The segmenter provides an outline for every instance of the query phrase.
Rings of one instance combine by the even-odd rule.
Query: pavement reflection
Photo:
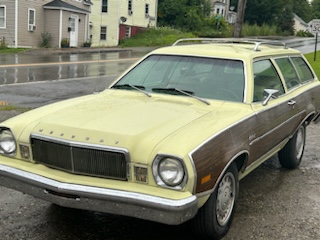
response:
[[[26,53],[7,55],[0,55],[0,85],[19,83],[43,81],[76,78],[118,75],[127,69],[131,65],[142,57],[146,53],[134,53],[131,51],[120,51],[118,52],[106,52],[80,53],[62,54],[46,52],[45,54],[40,54]]]

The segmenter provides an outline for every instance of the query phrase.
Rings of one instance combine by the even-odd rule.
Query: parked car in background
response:
[[[227,233],[233,218],[237,201],[240,180],[277,152],[282,167],[296,169],[302,160],[305,143],[307,125],[319,118],[320,108],[320,84],[317,77],[301,53],[279,42],[257,40],[221,39],[181,39],[172,46],[158,49],[148,54],[116,80],[111,87],[100,93],[56,103],[27,112],[0,124],[0,185],[20,191],[62,206],[129,216],[172,225],[189,222],[201,239],[219,239]]]

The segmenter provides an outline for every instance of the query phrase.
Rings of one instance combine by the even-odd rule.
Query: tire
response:
[[[234,216],[235,211],[236,203],[238,196],[239,183],[238,178],[238,170],[236,164],[232,164],[227,170],[220,181],[215,190],[205,204],[199,211],[195,217],[193,221],[193,228],[196,234],[202,239],[221,239],[228,231]]]
[[[278,154],[279,160],[282,167],[289,169],[294,169],[298,168],[301,162],[303,155],[305,146],[306,134],[306,129],[305,124],[304,124],[299,127],[299,128],[295,134]]]

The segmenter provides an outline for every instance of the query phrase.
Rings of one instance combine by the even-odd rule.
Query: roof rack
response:
[[[286,49],[288,48],[286,44],[286,43],[279,41],[260,39],[248,39],[230,38],[182,38],[173,43],[172,46],[176,46],[180,43],[185,42],[197,41],[203,43],[227,43],[250,44],[254,45],[254,47],[253,51],[260,51],[259,48],[260,45],[264,45],[283,46],[285,50]]]

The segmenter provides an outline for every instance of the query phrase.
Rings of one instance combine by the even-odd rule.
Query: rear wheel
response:
[[[290,169],[296,169],[300,165],[303,155],[305,146],[306,132],[306,128],[304,124],[300,126],[298,130],[285,146],[278,154],[280,163],[282,167]]]
[[[224,174],[217,187],[203,207],[199,211],[197,215],[194,220],[194,229],[197,235],[201,236],[201,239],[219,239],[223,237],[228,231],[232,221],[234,215],[236,203],[238,195],[239,182],[238,181],[238,170],[235,164],[232,164],[227,170]]]

